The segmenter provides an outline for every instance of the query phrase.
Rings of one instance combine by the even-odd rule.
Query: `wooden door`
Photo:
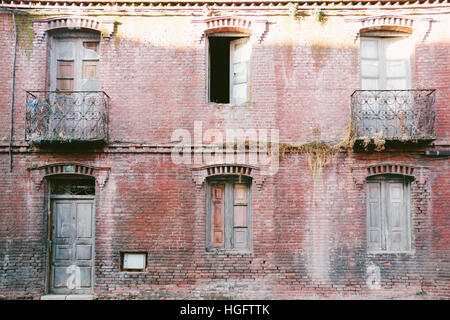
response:
[[[92,293],[93,287],[94,263],[94,200],[53,200],[52,211],[51,246],[50,285],[50,293],[57,294],[87,294]]]
[[[365,102],[362,106],[364,136],[371,137],[381,132],[384,137],[401,137],[410,135],[411,128],[413,101],[412,93],[408,91],[402,91],[411,88],[410,56],[412,49],[412,41],[408,38],[392,38],[361,38],[361,90],[388,90],[383,92],[369,91],[371,92],[363,92],[363,101]]]
[[[99,53],[99,42],[92,39],[82,38],[59,38],[54,40],[51,50],[51,68],[50,72],[51,76],[50,91],[99,91],[98,73]]]
[[[93,120],[98,111],[98,92],[99,88],[98,73],[99,54],[98,53],[99,42],[91,39],[77,38],[59,38],[52,41],[50,74],[51,78],[50,85],[50,91],[57,91],[57,93],[50,96],[50,101],[53,108],[50,121],[51,125],[51,131],[54,138],[56,134],[60,138],[90,138],[97,121]],[[83,92],[76,93],[78,90]]]

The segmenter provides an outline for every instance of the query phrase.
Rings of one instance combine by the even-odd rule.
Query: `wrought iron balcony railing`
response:
[[[79,142],[84,141],[89,142],[108,141],[108,122],[109,97],[104,91],[26,91],[25,140],[33,142]]]
[[[428,90],[357,90],[351,96],[352,118],[356,135],[359,139],[372,138],[377,136],[386,140],[415,141],[424,140],[435,140],[437,131],[436,124],[436,100],[435,89]]]

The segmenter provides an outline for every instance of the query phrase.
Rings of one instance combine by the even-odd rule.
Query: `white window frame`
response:
[[[142,272],[146,271],[148,262],[148,256],[147,252],[134,252],[124,251],[126,252],[121,252],[121,258],[120,256],[121,262],[121,266],[120,270],[124,272]],[[126,266],[126,260],[127,256],[142,256],[143,260],[143,265],[142,267],[138,267]]]

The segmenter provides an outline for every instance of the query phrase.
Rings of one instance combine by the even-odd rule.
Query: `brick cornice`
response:
[[[51,163],[40,165],[33,165],[27,169],[30,171],[30,176],[33,183],[39,190],[45,178],[55,176],[62,175],[66,175],[89,176],[94,178],[97,182],[100,188],[103,189],[108,181],[110,172],[110,168],[106,167],[101,167],[88,165],[83,163],[75,162],[59,162],[55,163]]]
[[[206,35],[218,32],[237,32],[247,34],[253,38],[258,42],[261,42],[268,30],[268,21],[263,19],[254,19],[235,16],[222,16],[218,17],[199,19],[191,20],[195,27],[194,35],[193,37],[195,42],[201,42]]]
[[[356,22],[355,27],[355,41],[364,33],[370,31],[394,31],[403,32],[407,34],[410,34],[419,41],[425,41],[431,29],[432,24],[434,20],[430,18],[413,18],[408,16],[392,15],[376,15],[378,16],[373,16],[355,19],[346,19],[347,22]]]
[[[258,190],[260,190],[264,183],[266,176],[262,173],[260,168],[243,164],[217,164],[213,165],[209,165],[200,167],[191,168],[192,179],[199,190],[208,177],[219,176],[243,176],[251,178],[253,183],[257,186]]]
[[[410,177],[418,184],[423,186],[428,180],[429,174],[429,168],[424,166],[419,166],[402,163],[397,163],[387,162],[385,163],[379,163],[367,165],[354,166],[351,168],[352,172],[352,177],[354,182],[358,188],[362,188],[367,178],[380,175],[392,174],[396,175],[400,175]]]
[[[105,38],[109,39],[114,31],[114,27],[115,21],[111,20],[99,20],[99,19],[87,16],[75,16],[72,15],[68,16],[60,16],[44,19],[38,19],[33,21],[33,23],[42,25],[38,29],[39,31],[37,35],[38,41],[42,41],[45,37],[45,36],[49,31],[65,29],[70,30],[76,30],[87,29],[97,31]]]
[[[425,7],[433,5],[445,5],[450,2],[447,0],[369,0],[364,1],[354,0],[338,0],[334,1],[324,0],[277,0],[273,1],[269,0],[230,0],[226,1],[208,0],[184,0],[180,1],[162,0],[120,0],[116,1],[110,0],[97,0],[93,1],[75,0],[1,0],[0,4],[4,6],[31,7],[41,6],[46,7],[56,7],[60,8],[73,6],[80,7],[121,7],[125,8],[129,7],[135,9],[141,7],[159,7],[166,6],[181,7],[194,6],[198,7],[206,4],[212,7],[215,6],[219,7],[224,6],[247,7],[260,7],[264,6],[273,7],[282,6],[291,3],[297,4],[301,7],[340,7],[344,6],[349,7],[359,7],[364,6],[368,7],[413,6],[421,6]]]

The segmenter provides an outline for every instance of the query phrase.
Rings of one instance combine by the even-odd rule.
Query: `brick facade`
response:
[[[100,299],[130,298],[159,299],[201,298],[282,299],[322,298],[450,299],[449,156],[428,156],[425,151],[450,151],[450,57],[450,19],[447,1],[426,5],[412,2],[380,6],[370,3],[356,10],[345,10],[331,4],[316,12],[307,2],[299,1],[298,14],[293,16],[292,6],[263,6],[259,9],[209,5],[209,9],[188,2],[180,8],[167,4],[160,8],[145,5],[134,10],[115,8],[109,16],[85,7],[85,16],[101,23],[92,31],[101,33],[99,74],[100,88],[109,95],[109,140],[106,145],[83,148],[70,145],[46,148],[26,143],[24,136],[26,90],[48,90],[49,40],[52,28],[47,19],[75,14],[69,6],[57,11],[36,1],[36,9],[26,9],[14,1],[2,1],[0,12],[0,113],[0,241],[0,297],[10,299],[25,298],[38,299],[48,291],[49,182],[54,174],[45,169],[56,164],[79,164],[93,169],[86,174],[95,178],[95,249],[94,296]],[[278,172],[273,175],[263,175],[257,165],[251,174],[251,251],[243,252],[206,250],[206,214],[208,171],[198,164],[174,164],[171,157],[173,130],[186,129],[194,139],[195,121],[201,122],[202,130],[232,128],[278,130],[280,144],[299,144],[322,141],[332,144],[344,139],[351,118],[350,95],[360,88],[360,46],[359,33],[372,17],[380,15],[406,17],[414,22],[410,30],[415,49],[411,60],[413,89],[436,89],[437,135],[433,143],[389,144],[381,151],[339,149],[318,174],[311,171],[306,153],[287,152],[280,156]],[[216,17],[227,16],[247,19],[252,25],[239,30],[251,33],[251,94],[249,103],[243,106],[208,103],[208,24],[208,9]],[[411,251],[396,253],[374,253],[367,250],[366,181],[369,176],[391,171],[412,177],[409,215],[411,219]],[[149,264],[144,272],[123,272],[120,267],[120,252],[147,252]],[[13,111],[11,116],[11,90],[13,82],[14,34],[13,11],[17,36]],[[10,144],[10,116],[14,136]]]

